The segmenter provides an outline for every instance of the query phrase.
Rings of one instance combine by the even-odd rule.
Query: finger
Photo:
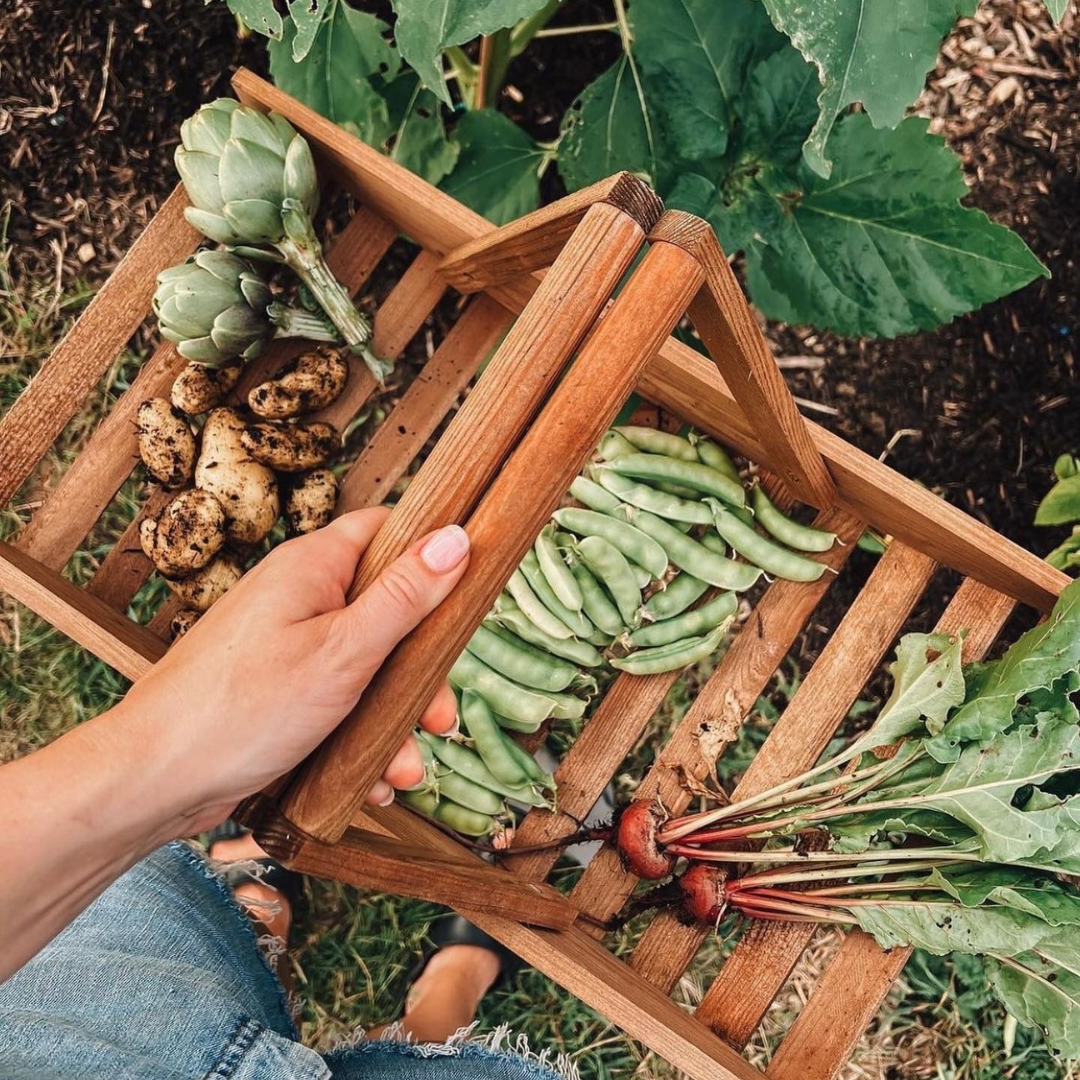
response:
[[[332,615],[342,636],[354,643],[355,665],[369,675],[375,671],[398,642],[443,601],[460,579],[467,566],[469,545],[468,535],[458,525],[450,525],[434,532],[415,544],[386,568],[372,584],[347,608]]]
[[[421,717],[420,724],[423,729],[433,734],[444,735],[454,731],[458,722],[457,711],[457,700],[449,683],[444,682],[436,692]]]
[[[365,800],[368,805],[379,806],[386,806],[394,801],[394,788],[384,780],[380,779],[374,785]]]
[[[332,560],[327,559],[324,564],[331,568],[341,588],[343,594],[347,593],[355,576],[357,566],[362,556],[386,520],[390,512],[389,508],[380,506],[349,512],[335,519],[327,527],[310,535],[328,541],[332,539],[336,542],[336,549]]]
[[[410,735],[397,752],[383,774],[382,779],[394,788],[403,789],[415,787],[424,779],[425,773],[424,762],[416,739]]]

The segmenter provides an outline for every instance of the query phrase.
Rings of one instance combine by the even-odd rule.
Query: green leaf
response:
[[[955,760],[960,743],[972,740],[987,740],[1010,727],[1018,699],[1040,689],[1050,689],[1060,679],[1080,668],[1080,582],[1074,582],[1063,590],[1050,616],[1015,642],[997,664],[993,665],[979,694],[960,708],[948,722],[940,735],[926,744],[928,749],[939,761]]]
[[[1024,1025],[1041,1028],[1048,1043],[1057,1053],[1070,1058],[1080,1055],[1080,977],[1033,954],[1017,957],[1023,971],[995,959],[987,959],[987,970],[993,989],[1009,1013]]]
[[[442,189],[500,226],[535,209],[539,204],[539,170],[547,155],[525,132],[508,118],[495,110],[487,109],[465,113],[454,130],[454,138],[460,149],[455,169],[441,182]]]
[[[1080,897],[1074,889],[1067,888],[1051,876],[1032,872],[1026,868],[994,865],[968,864],[937,869],[924,878],[925,883],[940,889],[961,902],[965,907],[977,907],[989,902],[1023,912],[1051,926],[1080,925]]]
[[[291,54],[294,62],[299,63],[307,56],[321,27],[328,0],[289,0],[288,11],[295,28],[291,46]]]
[[[754,300],[768,316],[788,322],[824,325],[847,335],[891,336],[934,327],[1048,273],[1018,236],[958,201],[966,194],[958,157],[938,138],[927,134],[927,120],[911,117],[893,131],[875,131],[864,114],[846,117],[836,128],[829,144],[835,164],[831,180],[824,180],[801,163],[794,175],[762,164],[735,201],[761,239],[746,245],[748,283]]]
[[[280,40],[283,34],[283,20],[276,8],[273,0],[226,0],[227,7],[234,15],[238,16],[249,29],[274,40]]]
[[[299,34],[292,21],[286,22],[283,40],[269,43],[270,69],[276,85],[336,123],[348,126],[365,141],[375,142],[384,137],[389,124],[387,107],[371,81],[391,80],[400,68],[400,59],[385,37],[389,26],[373,16],[350,7],[344,0],[331,0],[303,59],[299,62],[294,59],[294,43]]]
[[[1040,503],[1036,512],[1035,525],[1047,526],[1071,524],[1080,520],[1080,475],[1072,475],[1058,481],[1050,490]]]
[[[1073,530],[1069,537],[1048,554],[1046,558],[1048,563],[1056,569],[1068,572],[1080,567],[1080,526],[1074,526]]]
[[[827,141],[838,114],[851,104],[860,101],[876,128],[898,126],[907,107],[919,96],[927,73],[935,65],[939,44],[960,15],[974,13],[978,0],[831,0],[811,5],[802,0],[763,0],[775,26],[789,36],[802,55],[817,66],[822,87],[818,101],[820,113],[803,150],[809,166],[824,178],[832,172]]]
[[[768,149],[769,158],[772,163],[793,165],[798,162],[806,136],[818,116],[817,95],[820,88],[814,67],[805,61],[795,49],[783,48],[753,68],[746,86],[745,97],[739,103],[739,111],[745,119],[740,135],[740,145]]]
[[[405,71],[385,89],[384,96],[389,112],[389,124],[381,139],[375,142],[393,159],[433,184],[437,184],[454,168],[459,152],[458,146],[447,138],[440,102],[430,90],[424,88],[413,72]]]
[[[447,104],[452,103],[444,78],[441,55],[447,47],[462,44],[480,36],[486,36],[513,25],[541,9],[548,0],[411,0],[392,0],[396,14],[395,37],[401,54],[429,89]]]
[[[1046,6],[1056,24],[1061,22],[1068,8],[1069,0],[1045,0]]]

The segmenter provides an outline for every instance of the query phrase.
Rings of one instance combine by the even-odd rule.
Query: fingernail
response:
[[[391,788],[388,795],[384,799],[379,801],[378,806],[385,807],[391,805],[395,799],[395,792],[393,788]]]
[[[421,550],[420,557],[429,569],[437,573],[445,573],[457,566],[469,550],[470,542],[467,533],[459,525],[449,525],[442,528],[432,535]]]

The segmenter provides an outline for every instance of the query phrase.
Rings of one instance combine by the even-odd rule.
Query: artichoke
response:
[[[184,263],[160,272],[152,304],[162,336],[175,344],[183,357],[215,368],[238,356],[247,360],[257,355],[270,338],[290,336],[337,342],[341,339],[335,327],[323,317],[275,302],[266,281],[247,261],[233,254],[217,251],[201,251]]]
[[[312,221],[320,197],[314,161],[307,141],[280,114],[266,114],[225,97],[205,105],[181,125],[181,144],[174,159],[192,205],[184,211],[188,221],[208,238],[251,255],[284,262],[297,273],[354,353],[363,358],[381,384],[391,366],[370,351],[371,324],[359,314],[345,290],[326,265]]]

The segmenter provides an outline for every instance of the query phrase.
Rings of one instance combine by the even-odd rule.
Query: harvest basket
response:
[[[408,468],[505,332],[495,356],[415,477],[359,568],[357,590],[418,535],[453,520],[467,525],[475,550],[468,572],[451,599],[401,644],[351,717],[295,774],[246,804],[242,812],[266,848],[304,872],[449,903],[626,1031],[696,1079],[762,1076],[740,1055],[813,935],[812,925],[755,923],[730,954],[693,1015],[668,996],[706,936],[665,913],[655,915],[627,963],[611,955],[597,926],[619,912],[636,883],[610,848],[600,852],[567,899],[545,884],[555,854],[522,854],[493,869],[424,820],[399,807],[364,810],[363,797],[632,390],[760,465],[781,496],[816,507],[818,523],[846,541],[822,557],[839,573],[867,524],[894,537],[739,784],[744,796],[810,767],[881,663],[939,566],[965,577],[938,622],[943,631],[966,629],[965,659],[985,654],[1017,602],[1048,611],[1067,579],[1039,559],[799,415],[713,233],[692,215],[668,212],[642,182],[623,174],[499,229],[246,71],[233,80],[240,99],[284,114],[310,140],[323,174],[362,205],[331,247],[330,263],[347,286],[358,292],[400,233],[421,249],[374,317],[376,352],[398,356],[448,289],[468,297],[451,329],[352,466],[341,489],[344,509],[380,503]],[[0,545],[0,587],[129,678],[138,677],[166,651],[169,604],[145,627],[124,613],[150,572],[131,525],[82,590],[60,572],[135,467],[134,415],[142,399],[166,394],[184,361],[165,343],[154,352],[13,545]],[[156,273],[193,252],[201,238],[183,221],[184,192],[177,189],[0,425],[0,505],[10,500],[147,315]],[[640,789],[678,811],[689,805],[685,777],[701,777],[730,742],[811,617],[835,575],[811,583],[773,582],[663,748]],[[776,1080],[813,1080],[835,1076],[908,957],[854,931],[845,940],[773,1057],[766,1074]],[[518,832],[522,845],[569,835],[603,790],[679,675],[619,676],[559,766],[559,811],[533,810]],[[343,428],[376,388],[358,364],[344,394],[321,416]],[[248,366],[237,397],[300,350],[280,342]],[[713,360],[668,336],[687,313]],[[153,512],[166,498],[156,492],[141,511]]]

